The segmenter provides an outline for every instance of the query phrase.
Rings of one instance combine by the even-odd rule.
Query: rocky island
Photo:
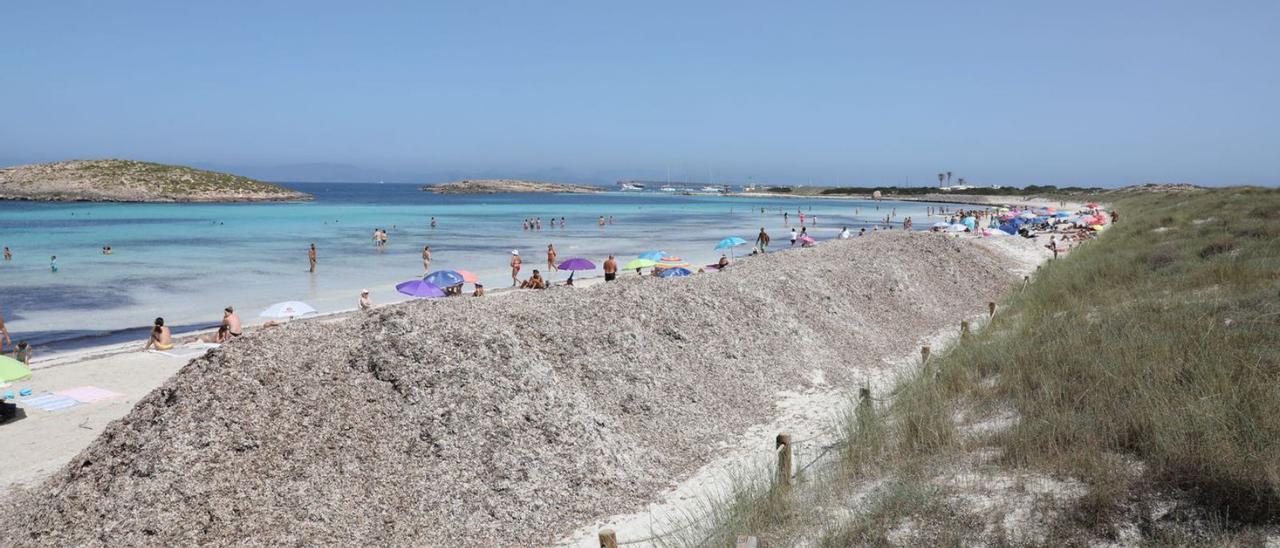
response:
[[[586,193],[603,192],[604,188],[595,186],[528,181],[511,179],[477,179],[475,180],[464,180],[447,183],[427,185],[423,186],[421,190],[444,194],[483,194],[506,193]]]
[[[79,160],[19,166],[0,169],[0,200],[125,202],[239,202],[311,200],[311,195],[240,176],[179,166],[128,160],[109,159],[105,160]]]

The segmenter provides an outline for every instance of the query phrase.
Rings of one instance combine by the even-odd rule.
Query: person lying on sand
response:
[[[154,347],[157,350],[171,350],[174,346],[170,329],[164,325],[165,323],[163,317],[157,317],[154,322],[153,328],[150,333],[149,339],[144,347],[144,351],[149,350]]]
[[[717,264],[718,269],[722,270],[730,264],[730,262],[726,255],[722,255]]]

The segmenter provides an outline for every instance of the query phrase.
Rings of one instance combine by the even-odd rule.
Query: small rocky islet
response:
[[[0,169],[0,200],[120,202],[246,202],[311,200],[311,195],[241,176],[180,166],[130,160],[109,159],[105,160],[77,160],[18,166]]]

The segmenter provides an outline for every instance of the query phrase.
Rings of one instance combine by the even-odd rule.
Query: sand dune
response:
[[[0,545],[259,543],[489,546],[546,544],[585,521],[634,509],[714,455],[718,442],[770,417],[778,391],[804,389],[818,377],[833,385],[853,385],[860,375],[853,365],[904,353],[920,338],[982,307],[1014,279],[1005,261],[980,246],[931,234],[882,233],[741,261],[726,272],[673,280],[624,276],[620,283],[514,294],[500,298],[411,302],[335,323],[306,323],[255,333],[196,360],[147,397],[69,464],[38,488],[13,493],[1,504]]]

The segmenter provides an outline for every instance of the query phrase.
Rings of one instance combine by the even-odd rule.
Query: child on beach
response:
[[[29,368],[30,366],[30,361],[33,355],[33,349],[28,344],[26,340],[19,342],[13,354],[13,358],[18,361],[21,362]]]

